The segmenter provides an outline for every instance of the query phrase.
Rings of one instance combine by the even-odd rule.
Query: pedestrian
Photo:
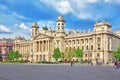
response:
[[[90,63],[92,67],[93,65],[92,61],[91,60]]]
[[[89,66],[90,62],[90,61],[87,62]]]
[[[71,60],[71,66],[75,65],[74,64],[74,60]]]
[[[115,61],[114,65],[116,69],[119,69],[119,61]]]
[[[71,59],[70,63],[72,67],[73,64],[73,61]]]

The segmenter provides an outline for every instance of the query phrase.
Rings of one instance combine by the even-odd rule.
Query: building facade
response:
[[[30,28],[32,29],[31,36],[31,40],[25,40],[25,38],[21,37],[16,37],[14,43],[14,50],[18,50],[19,52],[23,54],[22,59],[26,60],[41,61],[53,61],[52,55],[53,53],[54,48],[59,48],[61,52],[67,51],[78,48],[82,49],[84,53],[83,56],[83,60],[91,60],[94,64],[97,60],[98,61],[105,63],[114,61],[113,60],[112,53],[112,51],[116,49],[120,43],[120,37],[119,33],[115,33],[111,31],[111,27],[112,27],[107,21],[97,22],[94,24],[94,28],[92,32],[90,31],[86,31],[82,32],[74,30],[72,31],[66,31],[65,28],[65,21],[63,16],[59,16],[56,22],[56,30],[52,30],[51,28],[48,30],[43,30],[39,31],[39,26],[37,23],[33,23],[32,27]]]
[[[0,54],[2,57],[2,59],[0,60],[5,61],[6,59],[7,54],[11,51],[9,50],[13,50],[13,39],[7,38],[2,38],[4,39],[0,39]]]

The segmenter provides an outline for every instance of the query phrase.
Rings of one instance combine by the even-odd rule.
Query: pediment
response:
[[[34,37],[33,40],[41,39],[46,38],[52,38],[52,37],[46,34],[39,33],[39,34]]]

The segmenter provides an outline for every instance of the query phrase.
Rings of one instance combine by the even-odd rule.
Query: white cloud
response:
[[[12,15],[13,15],[17,18],[22,19],[28,19],[28,18],[15,12],[13,12]]]
[[[4,25],[0,25],[0,32],[11,32],[9,28]]]
[[[70,5],[69,1],[65,0],[55,1],[57,0],[50,0],[52,1],[46,0],[39,0],[39,1],[44,3],[52,7],[58,11],[59,13],[63,14],[63,15],[73,11],[71,7],[71,3]]]
[[[50,28],[55,29],[57,27],[55,26],[56,22],[54,21],[45,21],[42,20],[38,21],[38,23],[40,27],[41,30],[43,25],[44,27],[45,25],[49,27],[48,28],[52,27]]]
[[[85,0],[89,2],[87,3],[95,3],[99,1],[97,0]]]
[[[107,2],[105,3],[112,1],[110,0],[104,0],[104,2]]]
[[[78,17],[84,19],[93,18],[93,15],[89,14],[91,13],[86,13],[82,12],[81,13],[80,12],[78,16],[77,14]]]
[[[22,22],[19,26],[21,29],[28,30],[28,27],[23,23]]]
[[[19,24],[15,24],[14,27],[18,27],[22,29],[23,30],[29,30],[28,26],[23,23]]]
[[[120,4],[120,0],[50,0],[52,1],[46,0],[38,0],[48,6],[49,6],[53,8],[61,14],[64,15],[68,13],[71,13],[78,17],[78,18],[83,19],[88,19],[101,18],[99,17],[104,16],[104,13],[98,13],[98,15],[96,15],[98,11],[96,11],[97,9],[93,6],[97,3],[101,3],[100,4],[106,3],[107,5],[107,3],[116,4]]]
[[[30,38],[31,30],[30,26],[29,28],[25,23],[19,23],[21,24],[17,24],[13,25],[15,29],[15,31],[13,31],[13,33],[11,37],[22,36],[23,36],[28,39]],[[27,24],[28,24],[28,23],[27,22]],[[31,23],[30,22],[30,24],[31,24]]]
[[[104,0],[104,2],[114,4],[120,4],[120,0]]]
[[[67,1],[61,1],[58,3],[56,3],[56,7],[57,11],[61,13],[62,14],[66,14],[72,11],[72,9],[70,3]]]
[[[88,4],[95,3],[99,2],[97,1],[99,0],[59,0],[61,1],[57,0],[50,0],[52,1],[44,0],[38,0],[41,2],[47,5],[51,6],[55,9],[61,14],[63,14],[63,15],[68,13],[71,12],[76,16],[82,19],[93,18],[93,15],[91,13],[87,12],[88,6],[89,8]]]

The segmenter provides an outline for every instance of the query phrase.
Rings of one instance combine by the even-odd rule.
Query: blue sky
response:
[[[50,26],[53,28],[51,29],[55,29],[56,20],[58,16],[63,15],[66,21],[66,30],[70,30],[74,29],[81,30],[93,30],[93,26],[96,21],[99,21],[106,20],[112,25],[112,29],[113,31],[118,30],[120,30],[120,0],[0,0],[0,38],[6,37],[15,38],[15,36],[25,36],[26,38],[30,38],[30,32],[31,26],[33,22],[38,22],[40,26],[40,28],[45,25]]]

